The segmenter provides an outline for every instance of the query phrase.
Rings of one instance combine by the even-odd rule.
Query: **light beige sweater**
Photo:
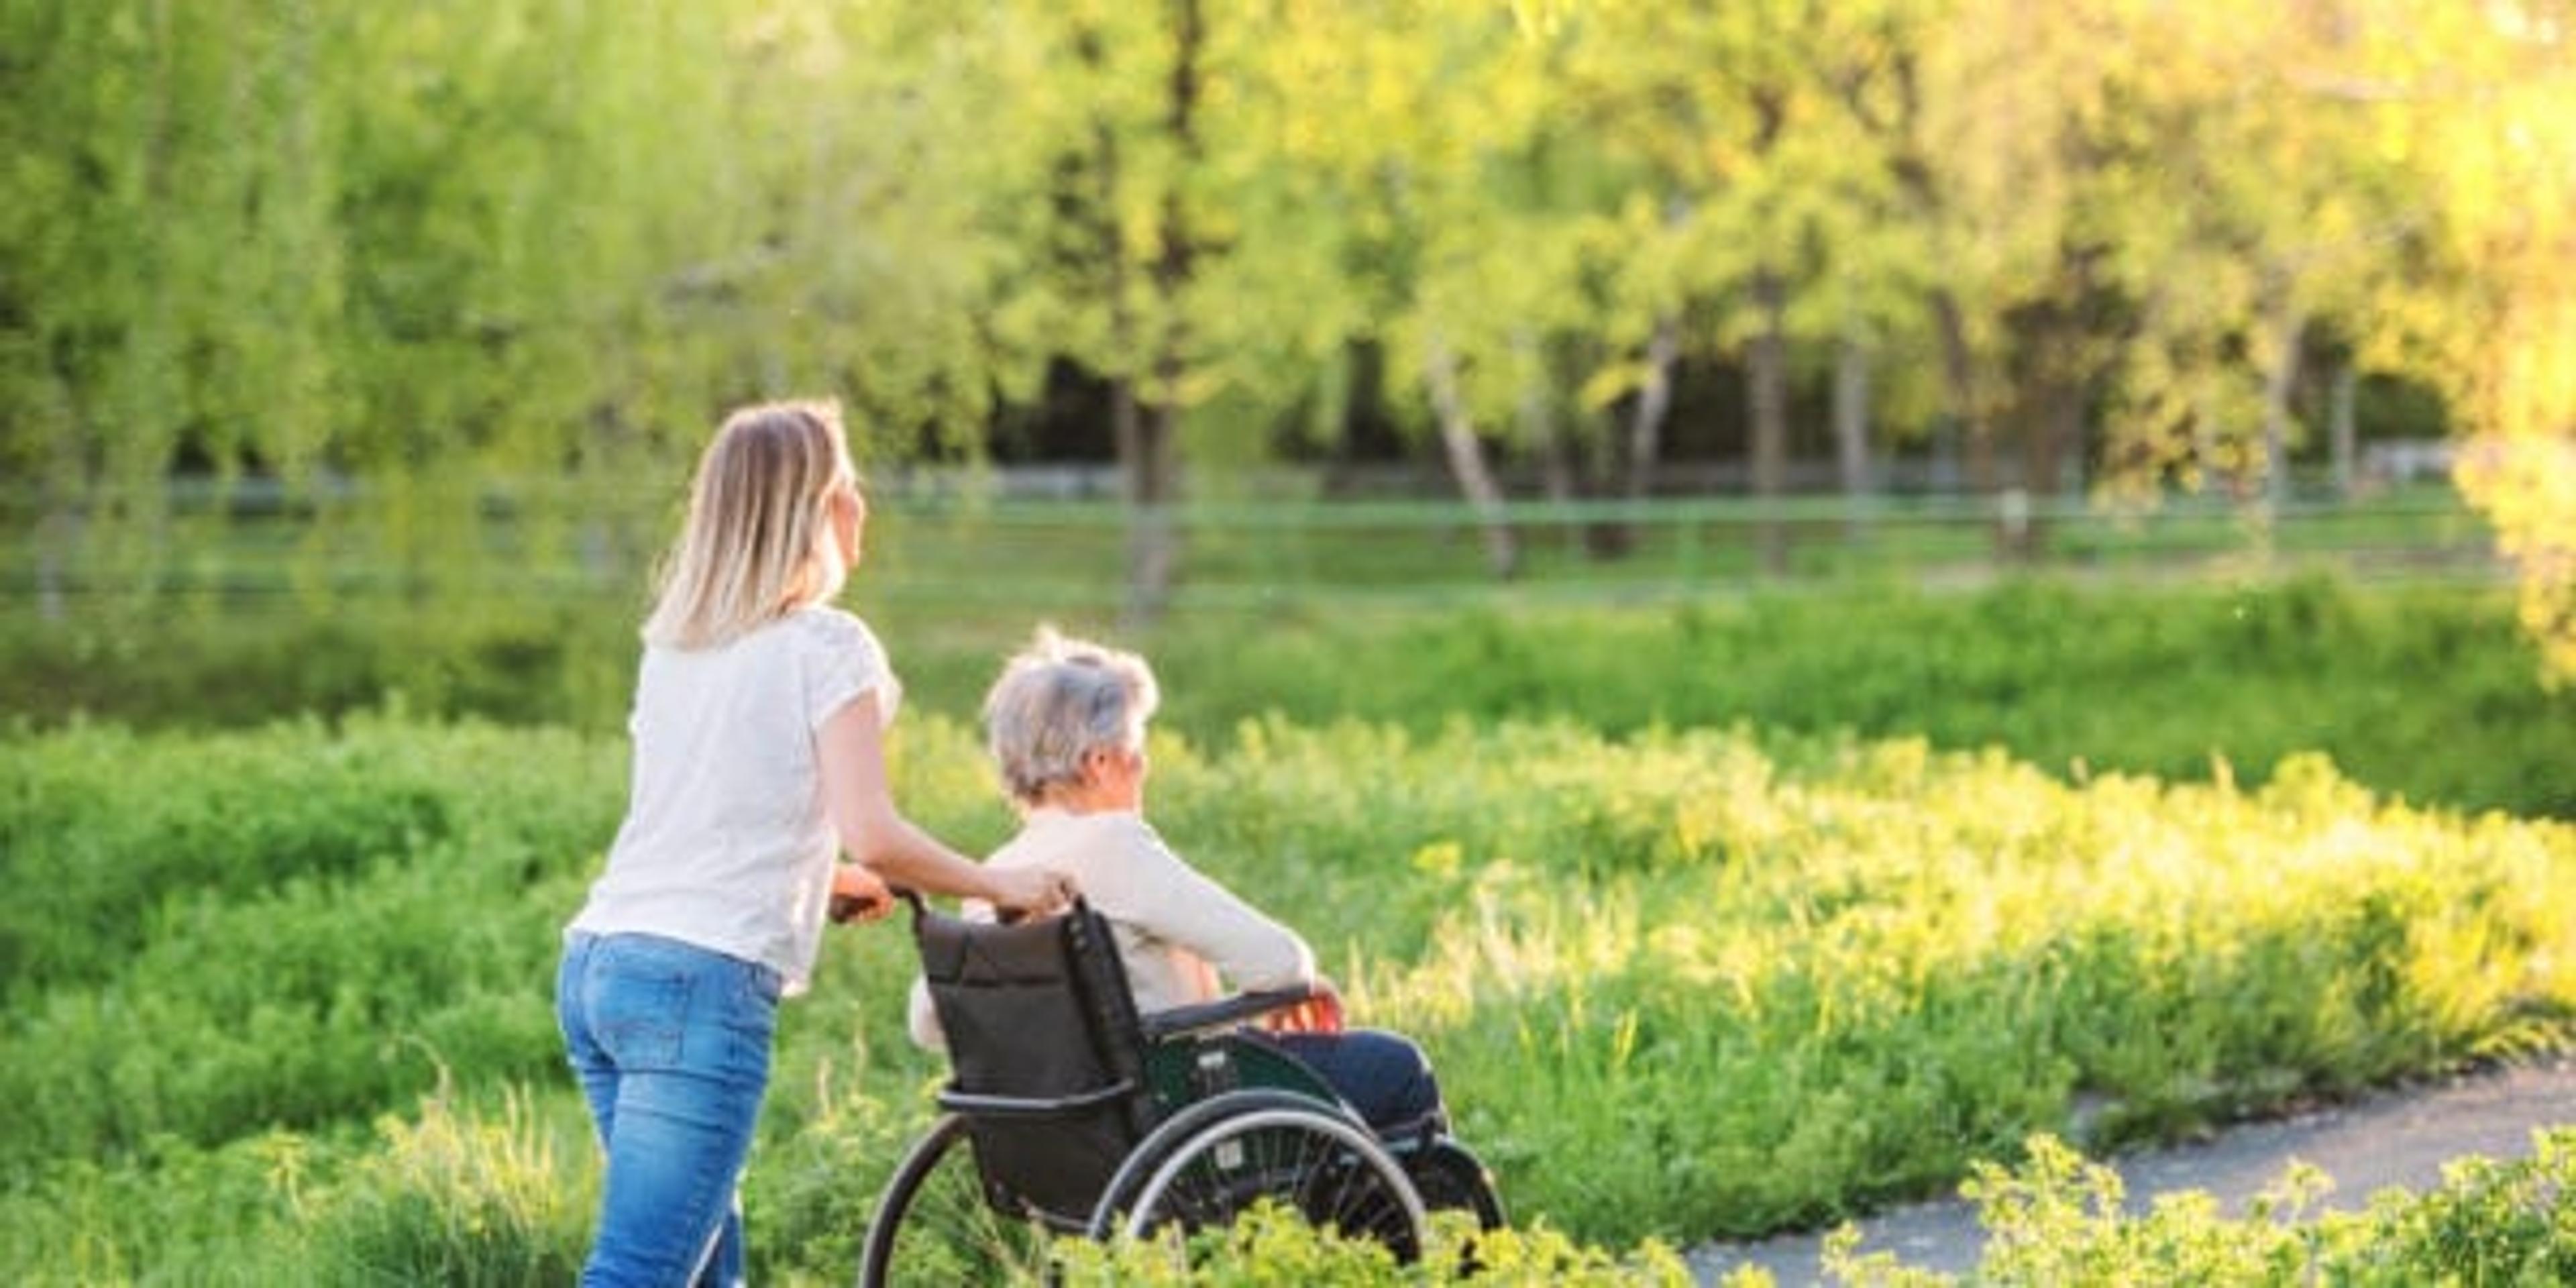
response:
[[[1311,949],[1296,933],[1257,910],[1180,859],[1139,814],[1125,811],[1078,814],[1042,807],[1027,814],[1021,832],[986,861],[994,867],[1051,868],[1071,875],[1087,902],[1109,920],[1140,1014],[1215,999],[1228,986],[1249,991],[1313,983],[1315,971]],[[925,983],[916,977],[909,998],[909,1029],[916,1043],[939,1050],[944,1043]],[[989,918],[991,909],[970,901],[964,909],[967,916]]]

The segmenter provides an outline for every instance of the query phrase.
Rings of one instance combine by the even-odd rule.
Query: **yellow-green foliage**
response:
[[[2240,1217],[2223,1216],[2207,1192],[2184,1191],[2159,1198],[2143,1213],[2128,1208],[2118,1174],[2045,1135],[2031,1141],[2028,1161],[2016,1169],[1981,1163],[1964,1191],[1977,1205],[1989,1239],[1972,1281],[1995,1288],[2086,1288],[2093,1285],[2178,1284],[2237,1286],[2349,1285],[2353,1288],[2407,1288],[2427,1284],[2555,1285],[2576,1281],[2576,1129],[2536,1132],[2532,1156],[2510,1161],[2470,1158],[2446,1168],[2440,1185],[2420,1195],[2386,1190],[2359,1211],[2320,1212],[2318,1203],[2333,1179],[2310,1167],[2294,1165]],[[1906,1266],[1893,1254],[1856,1255],[1857,1231],[1847,1226],[1829,1238],[1824,1266],[1833,1280],[1859,1288],[1937,1288],[1957,1280]]]
[[[1095,1244],[1068,1238],[1056,1243],[1057,1267],[1065,1288],[1300,1288],[1318,1283],[1368,1288],[1445,1284],[1493,1285],[1497,1288],[1681,1288],[1693,1282],[1687,1268],[1673,1251],[1652,1240],[1623,1255],[1578,1244],[1542,1223],[1526,1228],[1481,1233],[1464,1213],[1435,1213],[1431,1238],[1418,1263],[1400,1266],[1382,1246],[1320,1232],[1289,1211],[1265,1201],[1230,1228],[1201,1232],[1189,1238]]]
[[[324,1282],[483,1285],[562,1283],[576,1279],[597,1193],[590,1169],[564,1166],[567,1149],[587,1149],[587,1132],[567,1138],[540,1123],[526,1096],[512,1089],[495,1118],[463,1113],[443,1089],[408,1116],[387,1115],[377,1122],[379,1145],[305,1212],[314,1245],[307,1260]]]

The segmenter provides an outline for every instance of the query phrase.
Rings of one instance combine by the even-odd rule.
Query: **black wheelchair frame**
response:
[[[1375,1131],[1310,1068],[1246,1030],[1247,1022],[1308,1000],[1305,989],[1251,993],[1139,1016],[1106,918],[1080,901],[1059,917],[999,925],[943,915],[907,893],[925,976],[947,1040],[952,1076],[937,1098],[943,1113],[907,1152],[881,1195],[866,1236],[859,1281],[866,1288],[895,1283],[995,1282],[1017,1273],[1044,1278],[1047,1236],[1065,1232],[1103,1239],[1223,1226],[1263,1199],[1284,1204],[1315,1224],[1384,1243],[1401,1261],[1421,1255],[1428,1209],[1463,1208],[1490,1230],[1506,1220],[1489,1172],[1437,1119]]]

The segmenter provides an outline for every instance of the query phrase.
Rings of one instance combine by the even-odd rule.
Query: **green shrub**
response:
[[[377,1124],[382,1145],[350,1171],[311,1211],[309,1261],[319,1282],[459,1285],[463,1288],[552,1287],[577,1280],[586,1253],[597,1196],[595,1169],[568,1167],[560,1160],[565,1149],[591,1150],[585,1122],[577,1135],[542,1118],[515,1087],[504,1099],[497,1122],[461,1113],[443,1085],[409,1120],[387,1116]]]
[[[185,936],[187,923],[230,901],[264,897],[300,879],[331,886],[359,880],[380,864],[466,863],[513,889],[575,867],[606,843],[621,802],[622,767],[613,748],[563,732],[463,726],[433,736],[398,714],[350,717],[335,731],[310,720],[200,737],[149,737],[116,727],[80,725],[46,736],[0,739],[0,873],[15,897],[0,904],[0,975],[13,997],[47,985],[95,981],[119,972],[141,944]]]
[[[617,767],[612,749],[562,734],[470,727],[437,730],[370,718],[335,733],[309,723],[198,738],[153,738],[91,727],[0,745],[0,833],[12,838],[0,867],[25,898],[0,913],[0,932],[26,967],[12,978],[0,1073],[0,1159],[14,1166],[45,1156],[102,1158],[168,1134],[205,1146],[265,1129],[357,1121],[427,1089],[440,1059],[483,1078],[541,1076],[558,1062],[545,977],[557,929],[615,821]]]
[[[2576,1129],[2536,1133],[2534,1155],[2512,1161],[2471,1158],[2447,1167],[2441,1185],[2420,1194],[2392,1190],[2373,1196],[2365,1211],[2320,1212],[2317,1204],[2331,1180],[2311,1167],[2294,1166],[2240,1216],[2225,1216],[2207,1192],[2185,1191],[2160,1197],[2143,1213],[2131,1209],[2118,1174],[2046,1136],[2035,1138],[2018,1168],[1981,1163],[1964,1191],[1977,1206],[1988,1240],[1970,1282],[1997,1288],[2086,1288],[2093,1285],[2188,1284],[2225,1288],[2325,1284],[2393,1288],[2430,1284],[2550,1285],[2576,1282]],[[1895,1254],[1856,1255],[1858,1230],[1846,1226],[1829,1239],[1824,1264],[1831,1279],[1858,1288],[1932,1288],[1955,1279],[1908,1267]]]
[[[1483,1233],[1462,1213],[1434,1214],[1432,1236],[1417,1263],[1399,1266],[1383,1246],[1315,1229],[1290,1210],[1264,1201],[1230,1227],[1199,1232],[1186,1239],[1092,1243],[1067,1237],[1056,1244],[1058,1271],[1066,1288],[1290,1288],[1326,1284],[1358,1288],[1470,1283],[1507,1288],[1675,1288],[1693,1283],[1687,1267],[1670,1249],[1650,1241],[1625,1254],[1580,1245],[1544,1225]]]
[[[292,1271],[295,1194],[305,1178],[312,1153],[304,1139],[284,1132],[254,1136],[211,1152],[166,1139],[153,1142],[141,1157],[110,1165],[68,1159],[18,1173],[0,1195],[0,1266],[10,1283],[35,1288],[95,1288],[99,1285],[199,1285],[252,1288],[311,1281]]]

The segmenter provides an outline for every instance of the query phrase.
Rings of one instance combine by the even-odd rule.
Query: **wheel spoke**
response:
[[[904,1197],[899,1211],[880,1214],[878,1221],[894,1220],[891,1230],[871,1230],[872,1240],[884,1239],[878,1284],[899,1286],[1023,1281],[1043,1272],[1047,1254],[1045,1230],[1033,1220],[996,1210],[987,1202],[969,1149],[962,1138],[955,1138]]]
[[[1221,1120],[1175,1144],[1152,1180],[1145,1184],[1130,1228],[1149,1234],[1173,1228],[1196,1229],[1228,1223],[1265,1196],[1284,1204],[1308,1221],[1352,1237],[1376,1239],[1407,1259],[1418,1254],[1420,1240],[1415,1210],[1400,1168],[1362,1129],[1312,1110],[1253,1111],[1240,1120]]]

